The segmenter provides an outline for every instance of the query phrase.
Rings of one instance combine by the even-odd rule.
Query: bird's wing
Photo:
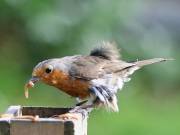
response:
[[[72,77],[87,80],[91,80],[101,78],[105,75],[110,74],[115,74],[125,69],[134,65],[135,64],[125,62],[123,61],[117,60],[119,61],[112,61],[97,57],[93,56],[80,56],[82,57],[78,57],[72,62],[71,67],[69,71],[69,73]]]
[[[101,59],[97,57],[89,56],[80,56],[82,57],[77,57],[72,63],[70,68],[69,73],[72,77],[85,80],[91,80],[97,78],[103,74],[102,68],[105,63],[106,60]]]

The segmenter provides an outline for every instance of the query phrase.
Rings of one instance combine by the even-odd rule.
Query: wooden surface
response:
[[[87,135],[87,115],[83,116],[81,115],[83,114],[79,113],[78,112],[79,118],[78,120],[71,119],[73,120],[64,120],[60,119],[48,118],[54,115],[64,114],[64,113],[68,112],[69,108],[56,108],[36,107],[28,107],[12,106],[7,110],[6,114],[12,114],[12,112],[14,116],[29,115],[33,115],[33,116],[37,115],[41,116],[37,122],[32,122],[31,120],[27,119],[4,118],[0,118],[0,135]]]

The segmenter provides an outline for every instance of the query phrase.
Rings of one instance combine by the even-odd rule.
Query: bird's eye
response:
[[[52,72],[53,71],[53,67],[54,66],[50,65],[45,68],[45,72],[48,74]]]

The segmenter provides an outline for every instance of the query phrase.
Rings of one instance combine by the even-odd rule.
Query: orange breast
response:
[[[82,99],[83,99],[89,96],[89,92],[88,90],[90,85],[88,81],[81,80],[79,79],[75,79],[69,76],[68,74],[58,71],[55,70],[52,74],[46,77],[43,81],[50,85],[54,86],[65,92],[70,95],[74,97],[78,97]]]

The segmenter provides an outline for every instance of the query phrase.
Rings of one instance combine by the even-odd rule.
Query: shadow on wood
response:
[[[23,119],[5,118],[1,118],[0,121],[0,135],[87,135],[87,115],[83,116],[81,115],[83,114],[79,113],[78,112],[79,118],[78,120],[71,119],[65,120],[50,118],[48,118],[54,115],[58,115],[66,113],[71,108],[59,108],[39,107],[28,107],[14,106],[10,106],[6,113],[7,114],[15,116],[31,115],[35,116],[37,115],[40,117],[37,122],[32,122],[31,120],[27,119]]]

